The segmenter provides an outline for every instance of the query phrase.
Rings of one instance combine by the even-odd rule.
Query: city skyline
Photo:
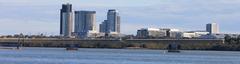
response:
[[[240,1],[235,0],[233,1],[224,0],[216,1],[211,1],[203,0],[195,2],[186,0],[174,1],[170,0],[164,1],[155,1],[137,0],[140,2],[135,4],[134,5],[134,1],[118,1],[116,2],[108,0],[103,0],[106,1],[114,2],[110,4],[106,4],[103,2],[99,2],[101,3],[95,5],[93,4],[100,1],[94,0],[88,1],[69,1],[72,3],[75,10],[92,10],[97,11],[97,26],[104,20],[106,19],[106,10],[111,9],[116,9],[121,12],[122,26],[121,32],[124,34],[136,34],[137,29],[141,28],[154,27],[158,28],[159,27],[164,27],[177,28],[185,30],[205,30],[205,24],[215,22],[219,24],[221,29],[220,30],[221,32],[240,33],[239,28],[237,28],[238,24],[240,23],[238,17],[240,16],[240,12],[238,15],[238,10]],[[55,35],[59,34],[59,13],[60,5],[64,3],[63,1],[59,1],[55,0],[51,1],[47,1],[45,0],[41,1],[33,0],[34,1],[25,0],[19,1],[0,1],[0,8],[3,9],[1,13],[0,19],[1,25],[0,23],[1,34],[17,34],[22,32],[25,33],[34,33],[32,34],[41,33],[46,33]],[[191,7],[191,5],[199,5],[199,7]],[[14,25],[7,28],[5,27],[10,25]],[[120,5],[124,3],[127,5]],[[57,3],[51,3],[55,1]],[[191,2],[193,3],[186,3]]]

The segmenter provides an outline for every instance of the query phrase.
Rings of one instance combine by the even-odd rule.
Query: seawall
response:
[[[135,47],[145,48],[154,49],[166,49],[169,45],[176,44],[181,46],[181,49],[188,50],[198,49],[199,50],[208,49],[215,45],[225,44],[223,39],[136,39],[118,40],[105,40],[101,39],[97,40],[96,39],[92,40],[71,39],[67,39],[51,38],[37,38],[33,39],[21,38],[0,38],[0,46],[15,46],[21,44],[21,46],[28,47],[68,47],[71,45],[82,48],[118,48]]]

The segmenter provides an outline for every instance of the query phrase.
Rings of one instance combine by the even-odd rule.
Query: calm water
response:
[[[140,50],[120,49],[80,49],[77,51],[66,51],[65,49],[61,48],[24,48],[21,50],[0,50],[0,64],[240,64],[240,52],[219,51],[182,51],[182,53],[166,53],[165,54],[163,50]]]

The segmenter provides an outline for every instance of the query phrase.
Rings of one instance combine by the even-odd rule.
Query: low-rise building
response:
[[[195,37],[195,33],[191,33],[186,32],[182,33],[182,37],[185,38],[191,38]]]
[[[160,35],[161,34],[159,29],[155,28],[143,28],[137,31],[137,37],[142,38],[155,37],[159,37]]]
[[[181,38],[182,34],[181,36],[182,33],[183,32],[178,29],[168,29],[170,30],[166,32],[170,34],[166,37],[175,38]]]
[[[201,36],[209,34],[209,32],[205,31],[186,31],[188,32],[183,32],[182,35],[182,37],[187,38],[199,38]]]
[[[164,37],[168,37],[173,38],[180,37],[181,32],[180,31],[179,29],[175,29],[165,28],[143,28],[137,31],[137,37],[140,38],[149,38],[154,37],[155,38]]]

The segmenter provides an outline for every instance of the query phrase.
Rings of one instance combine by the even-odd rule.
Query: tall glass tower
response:
[[[106,34],[111,34],[112,33],[116,34],[120,34],[120,17],[118,11],[114,9],[110,9],[111,10],[108,10],[107,16],[107,20],[105,20],[104,23],[103,21],[101,25],[100,23],[100,32],[102,32]]]
[[[114,10],[116,9],[110,9],[112,10],[108,10],[107,19],[108,23],[107,21],[109,27],[107,28],[109,29],[108,32],[109,33],[113,32],[120,33],[120,17],[118,11]]]
[[[63,4],[62,7],[63,8],[59,11],[61,11],[60,14],[60,35],[66,37],[70,37],[73,35],[71,34],[73,29],[73,24],[72,26],[73,22],[73,17],[72,8],[72,4],[66,3],[68,4]]]
[[[75,28],[74,32],[77,33],[77,37],[84,38],[89,37],[90,34],[94,32],[96,32],[96,11],[75,11]]]

